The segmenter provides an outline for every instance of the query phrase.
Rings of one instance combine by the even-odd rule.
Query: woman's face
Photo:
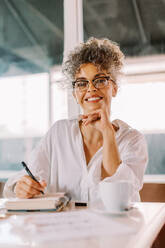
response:
[[[108,81],[108,85],[103,88],[99,89],[95,88],[93,84],[92,85],[92,80],[93,80],[100,77],[105,77],[110,75],[105,70],[101,70],[101,71],[93,64],[91,63],[87,63],[89,64],[85,64],[81,65],[79,72],[75,75],[75,80],[83,80],[90,81],[90,82],[87,89],[82,91],[80,91],[74,87],[73,94],[76,99],[76,100],[83,110],[84,114],[86,114],[93,111],[101,108],[106,110],[110,115],[111,101],[112,97],[115,97],[117,92],[117,86],[114,82],[110,80]]]

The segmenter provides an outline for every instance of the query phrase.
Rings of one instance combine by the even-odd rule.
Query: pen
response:
[[[23,166],[28,174],[32,179],[40,184],[39,182],[34,176],[29,169],[25,162],[21,162]],[[43,191],[39,191],[43,194],[45,193]]]
[[[75,206],[79,207],[83,207],[87,206],[87,202],[75,202]]]

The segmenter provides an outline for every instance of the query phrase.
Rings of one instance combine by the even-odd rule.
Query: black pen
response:
[[[28,174],[32,179],[40,184],[39,182],[34,176],[29,169],[25,162],[21,162],[23,166]],[[43,191],[39,191],[43,194],[45,193]]]

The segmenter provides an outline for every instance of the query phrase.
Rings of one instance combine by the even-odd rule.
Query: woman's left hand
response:
[[[84,125],[86,126],[90,124],[91,125],[102,133],[108,129],[112,129],[113,133],[114,131],[113,126],[110,121],[109,118],[109,117],[106,111],[102,109],[98,109],[98,110],[93,111],[88,114],[84,115],[82,115],[80,116]]]

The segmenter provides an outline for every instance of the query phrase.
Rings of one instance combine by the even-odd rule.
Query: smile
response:
[[[100,101],[103,97],[92,97],[84,100],[87,100],[85,101],[92,102],[96,102]]]

